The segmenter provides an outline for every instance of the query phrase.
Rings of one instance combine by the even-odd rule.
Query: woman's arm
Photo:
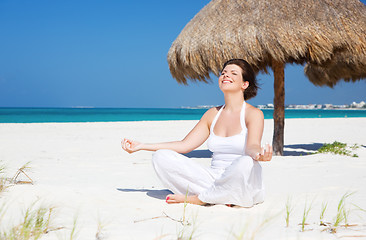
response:
[[[142,143],[128,139],[123,139],[122,144],[122,148],[129,153],[132,153],[141,150],[155,151],[161,149],[168,149],[173,150],[179,153],[187,153],[195,149],[201,145],[205,142],[209,135],[209,127],[212,120],[217,111],[216,108],[211,108],[203,115],[201,119],[191,131],[187,135],[183,140],[170,142],[156,143],[151,144],[147,143]]]
[[[268,143],[265,147],[261,147],[261,140],[263,132],[264,126],[264,117],[262,111],[252,106],[248,106],[246,113],[246,120],[245,118],[247,129],[248,129],[246,145],[246,154],[253,158],[254,160],[261,161],[270,161],[272,157],[272,147]]]

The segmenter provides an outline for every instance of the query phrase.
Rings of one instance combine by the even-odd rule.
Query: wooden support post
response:
[[[272,60],[272,68],[274,75],[274,108],[273,117],[274,121],[273,144],[273,151],[274,155],[283,155],[284,139],[284,134],[285,106],[285,99],[284,76],[284,67],[285,67],[284,63]]]

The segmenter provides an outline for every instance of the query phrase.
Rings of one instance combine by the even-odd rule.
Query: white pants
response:
[[[217,204],[232,204],[244,207],[250,207],[258,203],[263,202],[264,198],[264,188],[262,182],[261,165],[249,156],[241,156],[233,160],[229,166],[225,168],[216,168],[204,167],[195,162],[191,159],[174,151],[165,149],[154,152],[152,160],[154,168],[158,176],[164,185],[175,194],[180,194],[197,195],[200,200],[206,203]]]

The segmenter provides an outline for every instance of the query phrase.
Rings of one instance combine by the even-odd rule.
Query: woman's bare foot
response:
[[[169,204],[179,203],[183,203],[185,202],[198,205],[201,205],[206,204],[200,200],[197,195],[190,196],[175,194],[168,194],[166,198],[166,202]]]

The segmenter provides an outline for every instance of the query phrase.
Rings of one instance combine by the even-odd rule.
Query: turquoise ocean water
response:
[[[127,121],[143,121],[166,120],[199,120],[207,109],[190,109],[178,108],[174,109],[164,108],[0,108],[0,123],[29,123],[52,122],[104,122]],[[325,118],[366,117],[366,110],[300,110],[290,109],[285,111],[285,118]],[[266,119],[271,119],[274,111],[270,109],[264,109],[263,112]]]

